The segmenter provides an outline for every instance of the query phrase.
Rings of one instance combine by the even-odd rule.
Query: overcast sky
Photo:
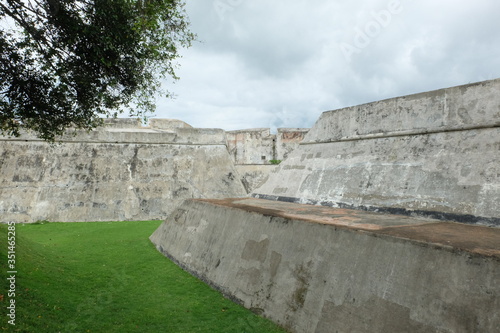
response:
[[[181,50],[182,58],[177,73],[180,78],[175,84],[167,83],[166,88],[178,96],[173,100],[159,99],[156,117],[180,119],[196,127],[220,128],[231,130],[261,127],[311,127],[322,112],[378,100],[500,77],[500,1],[496,0],[312,0],[187,0],[186,9],[190,18],[192,29],[200,39],[189,49]]]

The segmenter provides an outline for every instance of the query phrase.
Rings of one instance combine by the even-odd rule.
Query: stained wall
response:
[[[149,127],[142,127],[135,120],[114,120],[110,126],[88,133],[69,134],[61,138],[58,143],[51,145],[27,134],[18,139],[0,138],[0,215],[3,221],[34,222],[39,220],[60,221],[109,221],[165,219],[183,199],[242,196],[247,194],[228,154],[224,131],[215,129],[194,129],[177,122],[169,128],[165,122],[157,121]]]

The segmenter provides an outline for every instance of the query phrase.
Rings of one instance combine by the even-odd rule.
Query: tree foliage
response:
[[[189,47],[195,36],[189,31],[187,18],[181,0],[0,0],[0,130],[2,134],[18,136],[23,128],[33,130],[43,139],[52,141],[69,127],[91,129],[101,124],[103,117],[112,117],[127,110],[133,116],[141,117],[154,110],[157,93],[169,96],[169,92],[162,90],[160,83],[163,78],[177,79],[174,69],[179,47]]]

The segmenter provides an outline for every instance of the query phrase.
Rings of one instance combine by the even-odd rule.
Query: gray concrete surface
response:
[[[139,119],[118,119],[104,119],[105,127],[89,132],[70,130],[58,140],[59,144],[51,146],[30,133],[25,133],[19,138],[0,137],[0,212],[2,218],[22,222],[34,222],[40,220],[65,221],[86,221],[136,219],[164,219],[181,200],[186,198],[242,196],[256,189],[268,179],[269,173],[277,167],[268,163],[276,149],[276,136],[270,135],[270,129],[237,131],[228,136],[234,140],[234,147],[228,147],[227,133],[220,129],[197,129],[182,121],[173,119],[150,119],[148,126],[144,126]],[[288,153],[302,139],[305,132],[298,129],[282,129],[279,136],[281,152]],[[227,151],[231,149],[245,162],[256,160],[261,164],[234,165]],[[243,141],[236,144],[236,136]]]
[[[275,144],[276,140],[276,136],[271,134],[269,128],[256,128],[254,129],[249,129],[226,132],[229,153],[236,165],[261,164],[269,164],[270,160],[276,159],[276,149]]]
[[[184,268],[248,308],[282,325],[292,332],[325,332],[348,333],[404,332],[443,333],[500,332],[500,229],[361,211],[246,198],[217,200],[186,200],[155,232],[150,238],[157,248]]]
[[[248,193],[252,192],[258,188],[267,181],[270,173],[275,171],[277,165],[270,162],[272,160],[277,160],[281,161],[287,158],[290,153],[298,147],[299,143],[303,140],[309,129],[295,128],[279,128],[276,135],[270,133],[270,128],[258,128],[256,129],[250,129],[226,132],[228,150],[243,183]]]
[[[104,126],[107,128],[138,128],[142,127],[141,119],[137,118],[107,118],[103,120],[104,122]]]
[[[187,270],[255,312],[264,315],[294,332],[370,333],[375,332],[430,332],[443,333],[500,332],[500,228],[458,223],[449,220],[500,227],[500,79],[392,99],[324,113],[295,150],[269,175],[269,179],[251,194],[256,198],[212,200],[187,200],[152,234],[151,240],[159,250]],[[400,213],[406,215],[384,214],[380,212]]]
[[[153,128],[166,130],[170,129],[185,128],[192,128],[192,126],[183,121],[174,119],[150,118],[152,119],[149,119],[149,127]]]
[[[278,165],[270,165],[272,164],[264,165],[234,165],[247,192],[250,193],[257,189],[265,183],[268,179],[270,174],[277,169]]]
[[[488,128],[500,126],[500,79],[496,79],[454,87],[404,96],[326,112],[322,114],[303,142],[325,142],[365,138],[428,133],[475,128]]]
[[[290,155],[292,151],[296,149],[298,146],[304,139],[309,130],[308,128],[278,128],[276,136],[276,152],[278,160],[285,160]]]
[[[381,101],[324,113],[299,145],[270,177],[266,183],[253,193],[255,197],[279,200],[405,213],[490,225],[500,225],[500,79]]]
[[[130,120],[125,119],[122,125],[119,120],[113,120],[113,126],[88,133],[79,132],[74,136],[69,134],[60,139],[61,144],[51,145],[27,134],[18,139],[0,138],[0,216],[3,221],[34,222],[39,220],[60,221],[107,221],[165,219],[185,198],[209,198],[247,195],[227,151],[224,131],[215,129],[194,129],[184,126],[165,130],[137,127],[133,127]]]
[[[228,149],[235,165],[269,165],[271,160],[285,160],[304,138],[309,129],[299,128],[277,128],[277,134],[271,134],[270,128],[257,128],[253,129],[249,129],[226,132],[228,145]]]

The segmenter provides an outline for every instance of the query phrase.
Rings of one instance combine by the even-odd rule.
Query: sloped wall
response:
[[[27,135],[19,139],[0,138],[0,215],[3,221],[34,222],[38,220],[61,221],[100,221],[164,219],[185,198],[206,198],[242,196],[246,193],[227,151],[225,136],[223,130],[176,128],[166,131],[148,128],[132,127],[126,121],[113,127],[62,138],[60,144],[50,145]]]
[[[256,129],[250,129],[226,132],[229,152],[244,185],[248,193],[252,192],[263,184],[268,179],[270,172],[274,171],[277,165],[270,163],[285,160],[304,138],[309,129],[299,128],[278,128],[276,135],[270,133],[270,129],[266,128],[258,128]]]
[[[499,225],[500,210],[500,79],[396,98],[323,113],[321,117],[300,144],[270,177],[268,181],[253,193],[254,197],[334,206],[353,207],[409,214],[420,214],[438,218]]]
[[[302,141],[309,130],[305,128],[278,128],[276,135],[271,133],[269,128],[259,128],[255,129],[250,129],[226,132],[228,144],[228,149],[233,160],[236,165],[269,165],[271,160],[284,160],[298,145]]]
[[[270,160],[276,159],[276,151],[275,146],[276,140],[276,136],[271,134],[269,128],[258,128],[254,129],[250,129],[227,132],[228,150],[235,164],[240,165],[249,165],[253,164],[258,165],[269,164]]]
[[[157,249],[182,267],[253,311],[267,317],[296,333],[353,333],[499,332],[500,323],[500,229],[346,209],[305,205],[249,198],[216,200],[186,200],[150,237]]]
[[[291,152],[297,148],[298,146],[304,139],[309,130],[308,128],[278,128],[276,138],[276,152],[278,160],[285,160]]]
[[[500,228],[488,227],[428,219],[433,218],[500,226],[500,79],[485,82],[397,98],[324,113],[296,150],[271,173],[269,180],[251,195],[256,198],[184,201],[150,237],[156,248],[179,265],[250,309],[271,319],[296,333],[321,332],[495,332],[499,330]],[[412,217],[380,212],[403,213]]]

